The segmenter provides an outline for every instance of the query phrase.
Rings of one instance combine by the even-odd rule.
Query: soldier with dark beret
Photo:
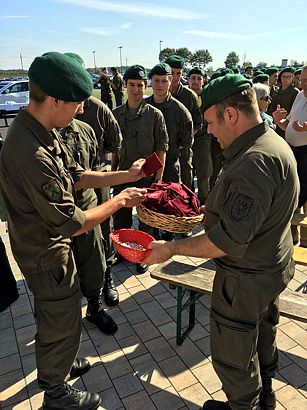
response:
[[[268,114],[271,115],[279,106],[287,111],[288,115],[290,112],[293,104],[296,97],[299,92],[298,88],[295,88],[293,84],[294,76],[294,71],[293,67],[285,67],[279,74],[281,82],[281,86],[273,98],[271,103],[268,109]],[[277,125],[276,132],[283,138],[285,138],[285,131]]]
[[[297,68],[294,73],[295,77],[294,78],[294,86],[301,91],[302,89],[301,81],[300,78],[302,70],[302,68]]]
[[[115,97],[116,105],[117,106],[119,106],[123,104],[124,92],[124,83],[123,79],[121,75],[118,71],[117,67],[111,67],[111,70],[113,77],[111,81],[111,86]]]
[[[250,76],[253,77],[253,66],[249,65],[247,67],[246,65],[244,72],[245,74]]]
[[[193,134],[202,129],[202,120],[198,105],[198,98],[194,91],[182,85],[181,81],[183,69],[185,61],[181,56],[173,55],[166,59],[165,63],[171,67],[172,75],[172,81],[170,87],[170,92],[172,96],[183,104],[189,111],[192,117],[193,123]],[[181,174],[181,179],[184,184],[190,188],[192,187],[192,161],[193,153],[191,148],[181,150],[180,160]]]
[[[50,52],[34,59],[29,69],[30,89],[30,102],[26,109],[20,112],[10,127],[0,155],[0,182],[4,200],[7,208],[10,240],[14,257],[34,296],[34,303],[37,332],[35,342],[38,386],[45,391],[43,408],[68,410],[73,409],[89,410],[98,408],[101,400],[98,394],[75,389],[67,383],[69,376],[77,377],[89,369],[89,363],[83,359],[75,359],[79,348],[81,332],[81,320],[80,291],[73,250],[72,238],[88,231],[122,207],[138,205],[144,199],[146,191],[133,188],[125,191],[105,204],[83,211],[78,207],[74,190],[89,188],[98,188],[138,180],[144,175],[141,169],[145,160],[140,160],[127,171],[108,173],[83,170],[75,161],[56,130],[67,126],[72,120],[83,101],[91,95],[93,89],[92,80],[89,74],[74,57],[55,52]]]
[[[279,71],[277,67],[270,67],[265,70],[265,75],[266,73],[269,77],[270,96],[272,100],[274,96],[275,97],[278,90],[277,82],[278,76],[278,71]]]
[[[132,163],[139,158],[146,158],[155,152],[164,166],[153,175],[141,179],[133,186],[142,187],[150,187],[152,183],[162,180],[166,155],[169,140],[164,118],[160,111],[147,103],[149,99],[143,99],[144,92],[147,86],[147,73],[144,67],[139,65],[133,65],[126,70],[124,76],[128,97],[127,102],[114,110],[114,115],[120,127],[123,139],[121,148],[118,154],[118,170],[128,170]],[[114,214],[114,225],[115,229],[132,228],[132,209],[125,208],[120,210]],[[153,228],[139,221],[139,229],[149,233],[153,234]],[[114,195],[118,194],[123,190],[132,185],[128,184],[123,184],[114,188]],[[147,270],[147,266],[137,264],[137,273],[143,273]]]
[[[170,92],[170,87],[172,79],[172,71],[170,66],[165,63],[160,63],[153,67],[149,73],[148,77],[152,82],[153,95],[146,99],[147,103],[159,109],[162,113],[164,117],[169,138],[169,148],[166,155],[165,167],[163,177],[163,182],[181,182],[181,172],[179,159],[182,154],[182,151],[187,152],[191,151],[193,140],[193,124],[191,115],[187,108],[179,101],[172,96]]]
[[[272,382],[278,362],[278,353],[276,345],[276,327],[279,318],[278,298],[293,276],[295,268],[292,256],[291,218],[297,205],[299,188],[295,159],[288,144],[263,122],[260,115],[252,82],[240,75],[228,74],[211,82],[202,92],[202,110],[208,125],[208,131],[218,139],[224,149],[223,155],[225,159],[220,177],[207,199],[205,213],[205,234],[172,242],[151,242],[152,253],[144,261],[149,264],[161,263],[176,255],[192,257],[214,258],[216,270],[212,293],[210,320],[211,353],[213,366],[222,383],[228,402],[209,400],[204,403],[203,410],[272,409],[276,407],[275,393],[272,389]]]
[[[259,74],[255,76],[254,75],[253,82],[254,84],[259,83],[267,85],[269,85],[269,76],[266,74]]]
[[[204,205],[209,191],[210,178],[212,174],[211,142],[211,136],[207,132],[207,124],[203,123],[202,129],[198,131],[194,134],[194,143],[192,148],[193,152],[193,162],[192,162],[197,179],[198,193],[198,197],[201,205]],[[202,68],[198,67],[193,67],[188,73],[187,77],[188,77],[189,88],[191,89],[199,96],[204,86],[204,73]],[[199,105],[201,100],[198,96]]]
[[[100,84],[101,96],[101,101],[105,103],[111,110],[113,109],[112,92],[111,80],[110,79],[107,67],[103,67],[101,71],[101,73],[100,77],[96,80],[95,84]]]

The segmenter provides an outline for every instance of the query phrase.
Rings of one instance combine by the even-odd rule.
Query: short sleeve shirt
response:
[[[286,117],[289,122],[286,131],[285,136],[286,140],[290,145],[295,147],[300,146],[307,145],[307,131],[299,132],[293,129],[293,124],[295,120],[302,124],[307,121],[307,98],[302,90],[297,96],[294,102],[290,114]]]

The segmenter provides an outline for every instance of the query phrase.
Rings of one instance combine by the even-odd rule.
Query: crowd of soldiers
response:
[[[111,82],[105,67],[97,81],[101,86],[101,101],[92,96],[92,84],[81,57],[75,54],[50,52],[34,60],[29,70],[30,86],[30,103],[28,108],[17,117],[10,129],[1,154],[0,179],[8,214],[10,238],[14,255],[35,297],[35,308],[38,321],[38,335],[36,339],[36,354],[39,386],[45,391],[44,408],[81,409],[96,409],[101,401],[98,395],[73,389],[67,382],[68,377],[77,377],[90,369],[88,360],[76,358],[81,330],[78,285],[88,302],[86,319],[94,323],[103,333],[113,334],[118,330],[115,321],[104,309],[103,298],[106,305],[115,307],[119,302],[119,296],[112,277],[111,266],[122,259],[115,253],[109,235],[112,229],[128,228],[132,227],[132,207],[142,202],[148,187],[157,182],[181,182],[193,190],[196,176],[199,205],[205,205],[223,165],[223,146],[211,135],[212,123],[204,119],[203,113],[209,111],[218,102],[238,92],[255,88],[259,110],[253,111],[255,125],[260,117],[263,127],[274,128],[284,138],[285,120],[299,91],[294,84],[297,73],[289,66],[280,71],[273,66],[265,73],[246,68],[244,76],[234,74],[236,69],[219,69],[213,74],[207,87],[208,78],[200,67],[193,67],[188,73],[188,87],[181,85],[185,60],[177,55],[170,56],[165,62],[156,64],[148,73],[143,66],[136,64],[127,69],[122,78],[116,68],[112,67],[113,78]],[[152,176],[145,177],[142,167],[145,158],[155,152],[164,166]],[[239,221],[253,209],[244,195],[234,219]],[[10,155],[22,131],[26,135],[19,147],[20,155]],[[139,229],[152,233],[159,240],[161,233],[140,222]],[[147,265],[139,264],[135,267],[138,273],[146,273]],[[144,98],[149,78],[153,94]],[[290,214],[295,201],[295,193],[293,188],[293,199],[286,213]],[[111,153],[111,172],[106,159],[106,153]],[[124,85],[127,91],[127,101],[123,103]],[[163,239],[174,239],[169,233],[164,233]],[[113,111],[112,90],[115,96],[116,107]],[[267,396],[271,399],[272,393],[270,383]],[[226,254],[219,251],[216,257],[222,257]],[[113,187],[113,198],[109,187]],[[54,264],[58,259],[60,266]],[[57,75],[57,81],[51,81]]]

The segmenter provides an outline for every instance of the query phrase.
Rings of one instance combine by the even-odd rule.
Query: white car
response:
[[[5,81],[0,81],[0,113],[17,111],[21,108],[27,106],[29,102],[29,80],[17,80],[13,81],[7,80]]]

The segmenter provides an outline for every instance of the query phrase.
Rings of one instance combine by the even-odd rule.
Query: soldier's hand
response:
[[[146,175],[143,169],[142,168],[146,160],[141,158],[141,159],[135,161],[131,166],[128,171],[131,177],[132,181],[136,181],[140,179],[145,177]]]
[[[272,114],[275,123],[279,123],[282,120],[286,118],[287,114],[287,109],[286,111],[283,107],[282,109],[278,103],[277,108]]]
[[[175,253],[175,249],[174,244],[173,242],[159,241],[152,241],[148,246],[149,249],[153,249],[151,253],[142,263],[149,265],[160,263],[162,263],[170,259]]]
[[[302,124],[301,125],[298,121],[294,121],[292,126],[295,131],[300,132],[307,131],[307,121]]]
[[[147,191],[146,189],[142,188],[143,189],[139,188],[131,187],[133,188],[127,188],[117,195],[123,200],[124,206],[125,207],[133,207],[139,205],[144,201]]]

